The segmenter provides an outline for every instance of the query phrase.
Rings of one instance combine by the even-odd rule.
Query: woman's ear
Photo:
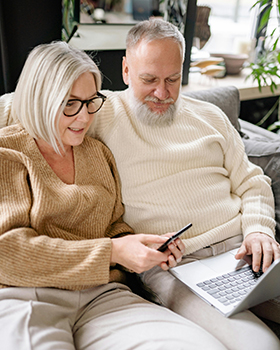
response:
[[[125,56],[124,55],[122,62],[122,72],[123,80],[126,85],[129,85],[129,69],[127,64],[127,60]]]

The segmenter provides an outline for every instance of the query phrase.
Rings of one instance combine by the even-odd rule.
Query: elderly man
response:
[[[137,232],[161,234],[178,230],[191,221],[193,225],[183,237],[185,255],[183,263],[240,246],[236,259],[240,259],[247,254],[253,255],[253,269],[258,272],[263,258],[263,270],[267,269],[273,260],[280,257],[279,247],[274,238],[274,202],[269,179],[263,173],[261,169],[248,162],[240,137],[221,110],[210,104],[194,100],[180,95],[181,79],[185,48],[184,38],[174,25],[161,20],[142,21],[132,28],[128,34],[126,56],[123,60],[123,78],[129,89],[119,92],[103,91],[108,98],[101,111],[96,116],[90,134],[102,140],[112,151],[116,160],[121,180],[123,201],[125,206],[125,220]],[[228,349],[280,349],[279,339],[251,312],[247,310],[228,319],[196,296],[168,272],[156,267],[141,275],[144,285],[150,292],[151,300],[159,302],[208,331]],[[171,250],[176,259],[181,248],[174,245]],[[7,117],[9,106],[5,105],[4,113]],[[1,125],[8,121],[1,117]]]
[[[123,200],[125,207],[125,219],[136,231],[159,234],[177,230],[192,221],[193,227],[182,236],[185,246],[184,262],[238,247],[237,260],[247,254],[253,254],[253,270],[258,271],[263,257],[263,270],[267,269],[273,260],[280,257],[279,247],[274,238],[274,202],[269,179],[263,175],[262,170],[249,162],[245,154],[242,141],[226,116],[216,107],[207,103],[197,101],[180,95],[181,79],[185,48],[183,37],[176,27],[164,21],[155,19],[141,22],[132,28],[128,34],[126,55],[123,59],[123,78],[129,89],[119,92],[104,91],[108,98],[102,111],[96,116],[91,134],[101,140],[113,151],[121,178]],[[160,302],[176,312],[202,326],[215,336],[229,349],[244,349],[248,344],[255,349],[271,348],[280,349],[280,344],[261,321],[249,311],[243,312],[229,319],[225,318],[190,291],[170,274],[157,267],[141,275],[146,288],[152,291],[150,299]]]

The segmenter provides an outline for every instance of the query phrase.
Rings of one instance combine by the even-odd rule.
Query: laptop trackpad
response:
[[[237,270],[247,265],[247,263],[243,260],[236,260],[235,257],[234,257],[238,249],[235,249],[228,252],[222,254],[199,260],[200,263],[206,266],[213,271],[220,274],[225,273],[232,271]]]

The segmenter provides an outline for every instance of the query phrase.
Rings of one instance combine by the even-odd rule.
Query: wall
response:
[[[14,91],[17,81],[26,58],[32,48],[39,44],[61,39],[62,11],[61,4],[61,0],[11,0],[1,1],[0,2],[0,94],[8,92]]]

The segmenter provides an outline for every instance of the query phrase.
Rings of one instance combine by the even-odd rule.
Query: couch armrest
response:
[[[251,139],[256,139],[261,138],[261,139],[265,138],[265,139],[273,141],[277,141],[279,142],[280,137],[279,135],[260,127],[253,124],[249,122],[239,119],[240,129],[245,135]]]

